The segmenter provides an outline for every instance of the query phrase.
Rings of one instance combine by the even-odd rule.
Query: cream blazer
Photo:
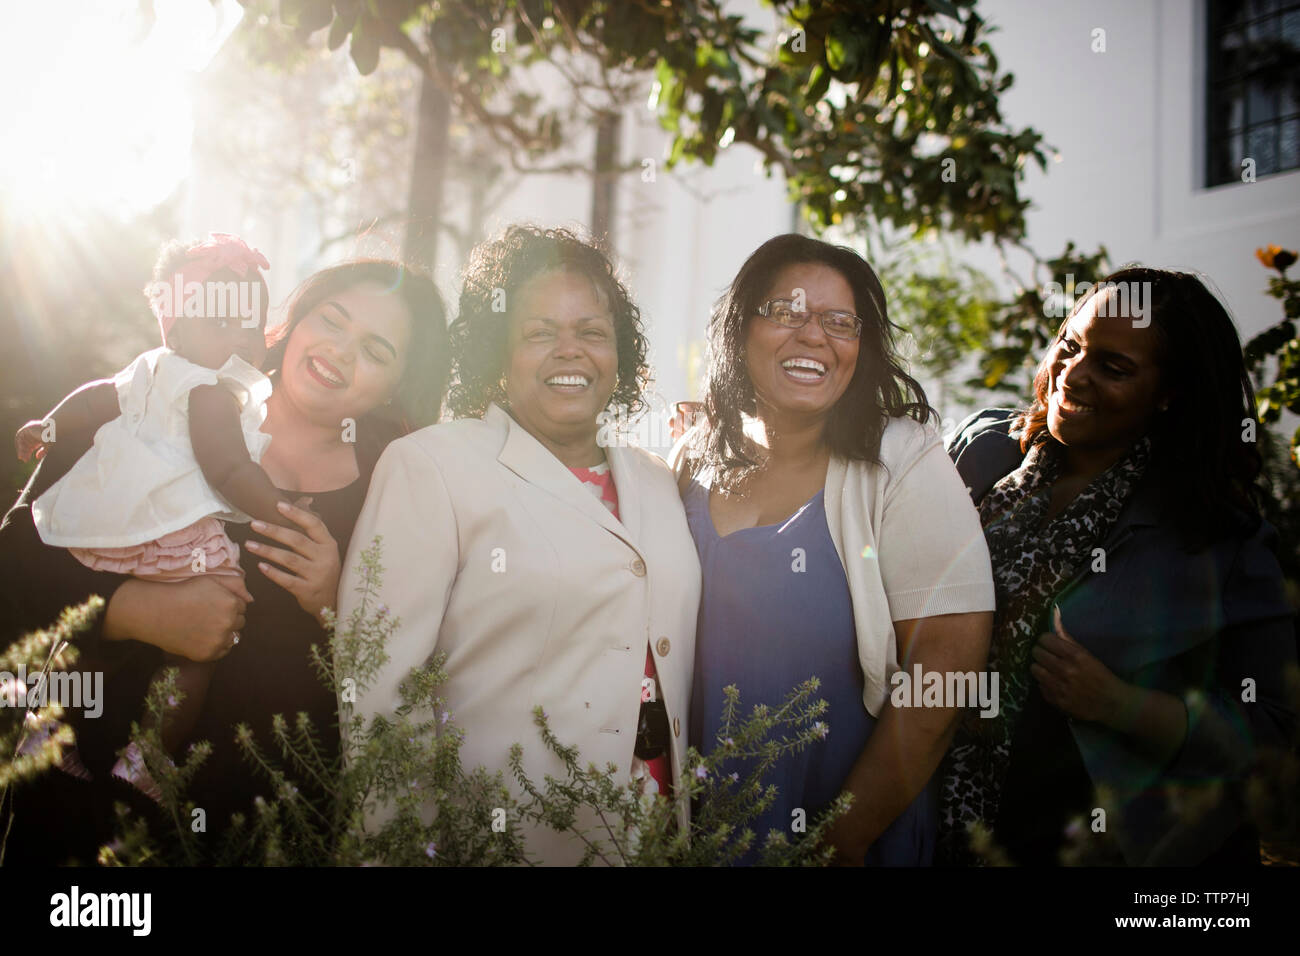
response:
[[[671,765],[679,776],[686,742],[700,583],[699,563],[673,476],[662,460],[638,448],[610,447],[607,454],[619,498],[620,522],[556,457],[494,404],[481,420],[464,420],[427,427],[392,443],[377,464],[351,543],[340,585],[339,610],[345,619],[356,605],[358,554],[382,534],[383,583],[379,598],[401,622],[386,648],[390,659],[371,687],[358,695],[355,711],[367,719],[395,712],[402,678],[437,652],[446,652],[448,680],[441,690],[455,723],[464,731],[462,766],[500,770],[515,790],[506,760],[512,743],[522,744],[524,770],[541,787],[545,775],[564,776],[561,762],[546,751],[532,717],[540,704],[561,744],[578,747],[580,764],[615,765],[625,780],[633,757],[647,644],[652,650],[671,729]],[[543,829],[528,833],[529,855],[547,864],[572,865],[582,857],[582,841]],[[579,825],[597,830],[596,819],[580,819]]]

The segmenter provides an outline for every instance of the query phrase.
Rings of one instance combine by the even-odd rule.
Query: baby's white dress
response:
[[[49,545],[72,548],[122,548],[150,542],[191,525],[205,517],[244,522],[251,519],[222,498],[207,482],[194,455],[189,429],[188,406],[190,390],[199,385],[224,384],[239,401],[241,429],[251,460],[259,463],[272,438],[260,431],[273,385],[266,375],[234,355],[218,370],[195,365],[164,346],[141,355],[113,378],[122,414],[97,430],[92,448],[32,504],[33,520],[42,540]]]

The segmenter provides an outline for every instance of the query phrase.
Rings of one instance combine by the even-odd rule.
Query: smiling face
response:
[[[828,337],[815,317],[798,329],[785,328],[757,315],[748,319],[745,335],[746,361],[760,416],[776,413],[787,416],[825,418],[853,380],[861,340]],[[851,286],[836,269],[818,262],[789,265],[780,271],[763,296],[763,301],[780,298],[794,300],[803,292],[804,311],[820,312],[833,310],[860,314]]]
[[[1051,435],[1073,453],[1117,460],[1149,427],[1160,406],[1169,398],[1162,386],[1159,337],[1154,327],[1135,328],[1129,315],[1097,315],[1100,306],[1112,292],[1093,294],[1067,323],[1062,338],[1055,343],[1048,359],[1047,426]]]
[[[521,285],[510,302],[506,394],[512,415],[528,432],[550,447],[594,442],[597,429],[596,416],[607,407],[617,382],[618,358],[614,321],[606,298],[585,275],[560,270],[541,273]]]
[[[293,404],[312,419],[333,423],[363,414],[388,401],[404,372],[411,331],[411,314],[401,298],[378,283],[361,283],[329,296],[309,310],[290,333],[285,350],[279,386]]]

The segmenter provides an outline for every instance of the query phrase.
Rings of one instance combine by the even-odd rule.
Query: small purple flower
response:
[[[733,772],[730,776],[731,782],[739,782],[739,776],[738,772]]]
[[[708,772],[704,766],[700,766],[696,768],[695,773],[698,779],[702,780],[707,778]]]
[[[445,725],[451,717],[451,713],[448,711],[443,711],[440,716],[440,720],[441,724]]]
[[[724,740],[724,746],[729,747],[734,746],[734,740],[729,737]]]
[[[178,703],[177,698],[173,695],[169,695],[167,702],[170,707],[177,707]]]
[[[436,843],[431,842],[426,846],[425,851],[426,855],[431,859],[436,858]]]
[[[829,728],[825,726],[823,722],[819,721],[814,724],[812,729],[817,732],[819,736],[823,738],[827,737],[829,730]]]

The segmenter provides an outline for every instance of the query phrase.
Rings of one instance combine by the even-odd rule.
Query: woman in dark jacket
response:
[[[1254,399],[1234,327],[1224,307],[1194,275],[1133,267],[1113,274],[1078,303],[1038,368],[1028,411],[983,411],[964,423],[949,449],[979,508],[993,564],[998,604],[989,668],[1000,676],[1001,706],[996,717],[966,719],[946,759],[941,809],[941,857],[948,862],[972,861],[969,824],[982,824],[1013,863],[1054,865],[1072,840],[1076,860],[1131,864],[1258,863],[1258,838],[1247,819],[1243,785],[1264,746],[1286,746],[1296,724],[1283,676],[1296,659],[1293,611],[1285,600],[1273,529],[1259,518],[1252,499],[1261,461],[1255,445]]]
[[[322,683],[311,662],[309,647],[328,642],[319,611],[334,604],[340,568],[376,462],[387,443],[408,430],[438,421],[447,373],[446,319],[443,304],[431,280],[394,262],[368,260],[342,264],[314,274],[290,297],[284,323],[269,332],[266,366],[274,384],[263,429],[273,440],[261,463],[283,494],[300,505],[287,514],[302,530],[230,524],[227,531],[240,547],[245,579],[214,577],[162,584],[88,570],[64,550],[43,545],[33,526],[29,504],[88,449],[95,433],[60,433],[0,529],[0,640],[11,643],[23,634],[54,622],[62,608],[100,594],[107,605],[94,627],[80,638],[79,670],[105,672],[103,714],[93,720],[71,713],[81,765],[46,773],[13,794],[15,809],[4,864],[93,862],[96,849],[115,832],[112,802],[122,800],[148,815],[150,801],[109,773],[134,721],[140,719],[143,696],[164,650],[199,660],[218,659],[202,712],[189,741],[208,741],[213,747],[185,795],[206,812],[203,844],[213,860],[233,812],[251,813],[255,795],[270,793],[270,783],[245,761],[235,743],[235,726],[246,723],[260,747],[279,756],[271,732],[272,715],[309,714],[327,760],[338,754],[336,692]]]

